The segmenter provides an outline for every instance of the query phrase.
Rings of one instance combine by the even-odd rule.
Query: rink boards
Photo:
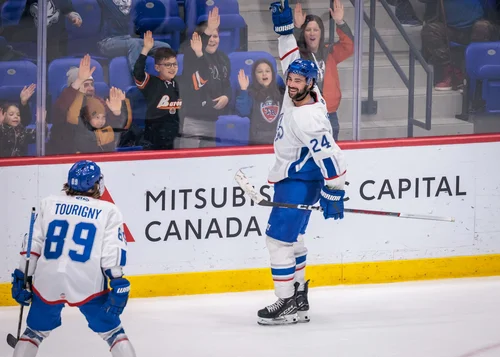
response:
[[[0,160],[0,179],[3,184],[0,209],[0,305],[13,304],[10,295],[10,274],[17,265],[23,236],[28,231],[30,208],[39,204],[41,198],[60,191],[72,162],[85,158],[99,162],[104,172],[107,191],[104,198],[116,203],[124,215],[128,245],[128,265],[125,270],[133,285],[132,296],[141,297],[254,290],[272,288],[268,254],[265,244],[265,231],[270,209],[253,205],[237,186],[233,174],[242,167],[251,181],[265,197],[272,197],[273,189],[267,182],[267,173],[273,162],[272,148],[266,147],[198,151],[156,152],[86,156],[82,155],[26,159]],[[382,282],[500,274],[500,168],[495,158],[500,149],[500,135],[475,135],[471,136],[342,143],[348,165],[345,207],[455,217],[455,223],[348,214],[343,221],[324,220],[320,212],[313,212],[306,236],[306,244],[309,250],[307,274],[312,286]]]

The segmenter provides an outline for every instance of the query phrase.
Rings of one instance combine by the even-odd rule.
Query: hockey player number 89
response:
[[[65,220],[53,220],[48,226],[45,248],[44,249],[44,257],[48,260],[56,260],[62,255],[64,243],[69,227],[69,223]],[[69,253],[71,260],[84,263],[89,260],[96,233],[96,229],[95,225],[91,223],[81,222],[76,225],[74,230],[72,239],[77,244],[83,246],[83,252],[81,253],[75,250],[70,250]]]

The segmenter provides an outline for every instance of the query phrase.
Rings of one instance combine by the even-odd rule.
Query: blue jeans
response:
[[[338,116],[336,112],[332,112],[327,115],[329,115],[329,119],[332,127],[332,135],[334,139],[337,143],[338,140],[339,130],[340,129]]]
[[[104,39],[98,43],[98,47],[102,55],[112,58],[114,57],[127,56],[130,70],[133,72],[134,66],[142,50],[144,42],[142,38],[133,38],[129,35],[110,37]],[[170,44],[154,40],[154,46],[149,54],[152,54],[156,49],[164,47],[170,48]]]

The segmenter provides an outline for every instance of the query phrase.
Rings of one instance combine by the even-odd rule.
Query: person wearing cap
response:
[[[80,152],[98,152],[111,151],[116,148],[115,129],[128,129],[132,121],[132,112],[129,101],[121,90],[113,87],[110,90],[110,97],[106,100],[95,95],[93,74],[95,67],[90,67],[91,57],[87,55],[81,59],[79,67],[70,69],[67,73],[67,86],[56,101],[54,105],[52,117],[53,126],[50,141],[47,147],[47,154],[64,154]],[[92,114],[96,116],[98,120],[92,121]],[[92,127],[92,122],[99,124]],[[85,108],[90,105],[90,109]]]

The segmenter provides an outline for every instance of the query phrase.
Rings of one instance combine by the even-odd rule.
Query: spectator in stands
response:
[[[79,92],[70,107],[68,111],[66,119],[69,124],[75,126],[75,147],[74,149],[76,153],[84,153],[107,152],[115,151],[119,139],[119,135],[115,135],[115,129],[128,129],[132,121],[131,115],[127,115],[130,111],[125,100],[125,94],[119,88],[111,87],[109,97],[105,102],[96,96],[86,97]]]
[[[435,16],[424,25],[422,31],[422,51],[425,58],[436,67],[437,73],[441,73],[441,77],[434,86],[436,90],[443,91],[462,88],[464,77],[462,70],[463,64],[463,50],[455,50],[450,48],[450,42],[466,45],[473,42],[495,41],[498,37],[498,30],[494,24],[485,18],[484,5],[485,0],[424,0],[429,6],[433,2],[435,6]]]
[[[87,54],[81,60],[78,68],[71,68],[67,73],[68,78],[66,87],[54,104],[52,123],[51,139],[47,148],[48,154],[60,154],[75,153],[81,146],[77,148],[75,144],[84,127],[88,130],[96,129],[93,137],[86,136],[95,146],[90,147],[94,151],[103,151],[108,150],[111,136],[110,130],[91,125],[92,111],[82,112],[88,100],[96,99],[101,103],[105,103],[105,122],[113,128],[126,128],[130,127],[132,112],[129,101],[122,92],[118,93],[112,87],[110,91],[110,99],[106,101],[96,96],[92,77],[95,67],[90,68],[91,58]],[[94,101],[90,101],[92,108],[96,109],[96,115],[101,115],[101,118],[93,118],[98,125],[102,122],[102,110]],[[105,137],[101,136],[100,132],[106,132]],[[121,105],[117,105],[119,97]]]
[[[32,84],[24,87],[20,94],[20,104],[14,103],[4,103],[0,108],[0,157],[26,156],[28,153],[28,145],[36,142],[36,130],[26,128],[32,122],[32,114],[28,102],[35,90],[36,84]]]
[[[332,136],[337,142],[340,128],[337,112],[341,99],[341,92],[337,65],[341,62],[353,55],[354,50],[353,35],[348,25],[344,20],[344,9],[340,0],[334,0],[334,8],[329,10],[331,15],[337,26],[336,31],[339,37],[339,42],[335,43],[330,38],[330,44],[325,45],[325,31],[323,22],[320,17],[313,15],[307,15],[302,11],[302,7],[299,2],[294,9],[294,20],[295,28],[294,33],[302,58],[314,61],[317,65],[319,69],[318,80],[318,85],[326,102],[333,131]]]
[[[65,30],[65,22],[63,16],[69,19],[73,26],[80,27],[82,23],[82,19],[79,13],[75,12],[71,0],[47,0],[47,59],[49,62],[60,57],[66,56],[67,34]],[[6,38],[9,43],[32,43],[32,51],[36,51],[38,19],[38,0],[27,0],[25,8],[20,19],[10,19],[12,23],[18,24],[14,26],[5,26],[2,35]],[[36,52],[31,54],[32,58]]]
[[[130,36],[130,23],[132,20],[130,14],[132,4],[132,0],[97,0],[102,11],[101,30],[102,39],[98,44],[98,48],[103,55],[110,58],[122,56],[127,56],[131,73],[133,73],[135,64],[143,48],[143,39]],[[156,41],[149,54],[158,48],[166,47],[170,48],[169,44],[160,41]]]
[[[255,61],[252,67],[252,84],[242,68],[238,76],[239,85],[241,90],[236,99],[236,111],[239,116],[250,118],[250,134],[249,145],[264,144],[273,144],[276,133],[276,129],[285,89],[284,87],[279,87],[276,80],[276,71],[272,64],[266,59],[262,59]]]
[[[219,42],[218,28],[220,24],[220,18],[217,6],[209,13],[208,22],[199,24],[190,41],[191,46],[184,49],[184,67],[183,76],[185,80],[181,84],[181,97],[189,100],[189,105],[184,105],[182,131],[180,143],[180,147],[184,148],[215,147],[215,124],[219,116],[228,113],[228,105],[231,93],[230,73],[231,71],[229,57],[223,52],[218,50]]]
[[[147,55],[154,46],[154,40],[151,31],[147,31],[144,36],[144,46],[134,68],[134,77],[136,85],[144,95],[147,103],[147,110],[144,136],[146,140],[151,141],[153,150],[165,150],[174,149],[174,141],[177,137],[179,133],[179,111],[182,105],[182,101],[179,94],[179,87],[175,77],[178,71],[178,64],[175,52],[169,48],[161,48],[157,49],[154,56],[155,64],[155,70],[159,73],[159,77],[153,76],[149,74],[145,71]]]

